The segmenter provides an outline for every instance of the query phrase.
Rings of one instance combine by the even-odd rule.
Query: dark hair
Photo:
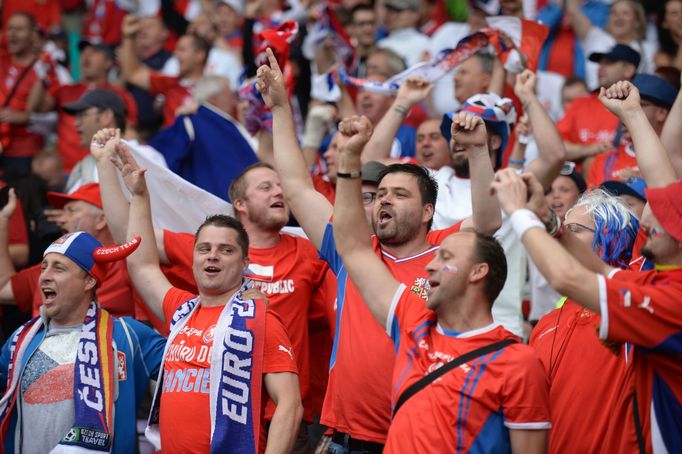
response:
[[[116,113],[112,109],[105,107],[101,107],[103,108],[98,107],[98,113],[102,113],[106,111],[107,110],[111,110],[114,117],[115,127],[119,129],[122,134],[125,133],[127,121],[124,115],[120,115]]]
[[[262,162],[258,162],[248,166],[233,180],[228,189],[228,196],[232,204],[236,200],[245,198],[246,188],[246,175],[251,171],[255,169],[261,168],[265,168],[275,171],[272,165]]]
[[[484,50],[479,50],[472,56],[477,58],[481,66],[482,71],[487,74],[493,74],[494,62],[496,57],[489,52]]]
[[[507,263],[504,251],[499,242],[492,236],[482,234],[472,229],[463,229],[463,231],[474,233],[476,238],[473,261],[476,263],[487,263],[489,270],[485,280],[484,292],[487,299],[491,306],[501,291],[505,283],[507,275]]]
[[[654,74],[661,77],[669,82],[679,91],[681,87],[680,80],[681,72],[678,68],[670,66],[658,66],[654,72]]]
[[[230,216],[219,214],[207,216],[204,222],[200,225],[195,234],[194,244],[196,244],[198,237],[203,228],[207,226],[213,226],[232,229],[237,232],[237,241],[242,250],[242,254],[244,258],[248,256],[249,242],[248,234],[247,233],[240,221]]]
[[[660,3],[660,6],[656,15],[656,25],[659,48],[661,52],[673,58],[677,54],[678,46],[674,39],[670,30],[664,28],[663,22],[665,21],[665,13],[667,4],[674,0],[667,0]]]
[[[211,48],[211,43],[202,37],[194,33],[187,33],[185,36],[191,37],[195,50],[204,52],[204,58],[203,63],[206,64]]]
[[[583,85],[587,90],[587,84],[584,79],[579,76],[575,75],[572,75],[567,78],[566,78],[562,87],[562,88],[579,84]]]
[[[391,164],[381,171],[378,178],[377,184],[378,186],[386,175],[394,173],[405,173],[413,176],[417,181],[423,205],[431,204],[434,208],[434,214],[438,190],[438,185],[425,168],[414,164],[404,163],[398,164]],[[427,224],[427,230],[430,230],[434,219],[432,217]]]
[[[16,16],[21,16],[25,18],[29,23],[31,30],[36,30],[37,26],[37,23],[34,16],[31,14],[27,12],[23,11],[17,11],[13,13],[12,13],[10,17],[10,18]]]

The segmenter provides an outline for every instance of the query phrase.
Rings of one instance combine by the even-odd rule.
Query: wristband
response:
[[[518,160],[510,158],[508,161],[509,164],[517,166],[521,166],[521,167],[525,165],[525,159]]]
[[[356,179],[361,177],[363,173],[359,170],[354,170],[356,171],[351,171],[347,173],[339,172],[336,173],[337,178],[352,179]]]
[[[522,239],[524,234],[530,229],[536,227],[546,231],[545,225],[531,210],[525,209],[516,210],[511,216],[510,221],[512,227],[519,239]]]

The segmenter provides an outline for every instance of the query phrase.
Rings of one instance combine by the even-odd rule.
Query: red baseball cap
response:
[[[678,181],[663,188],[651,188],[645,190],[648,202],[655,217],[667,233],[676,240],[682,242],[682,197],[679,196],[682,191],[682,181]]]
[[[77,190],[70,194],[64,194],[56,192],[47,192],[47,199],[49,204],[58,209],[62,209],[68,202],[79,200],[89,203],[101,209],[102,209],[102,204],[101,200],[100,187],[98,183],[88,183],[79,187]]]

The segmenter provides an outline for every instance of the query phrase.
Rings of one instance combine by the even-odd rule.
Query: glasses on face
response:
[[[654,227],[650,227],[646,228],[645,226],[644,230],[647,236],[650,237],[657,237],[662,236],[666,233],[665,232],[662,228]]]
[[[362,195],[363,204],[366,205],[373,203],[376,198],[376,192],[363,192]]]
[[[580,223],[569,223],[564,225],[564,228],[569,232],[575,234],[585,231],[588,231],[592,233],[596,233],[596,229],[590,227]]]

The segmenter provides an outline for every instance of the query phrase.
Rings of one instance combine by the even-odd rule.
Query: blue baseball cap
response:
[[[674,102],[678,91],[672,83],[661,77],[650,74],[637,74],[633,80],[633,83],[639,91],[640,97],[650,101],[657,105],[670,109]]]
[[[632,177],[625,181],[613,180],[607,181],[601,184],[600,188],[615,196],[629,195],[638,199],[646,203],[647,199],[645,192],[647,186],[645,180],[639,177]]]
[[[633,64],[636,68],[640,65],[641,58],[640,54],[631,47],[623,44],[617,44],[607,52],[596,52],[589,55],[589,60],[593,62],[598,63],[604,59],[613,62],[622,61]]]

